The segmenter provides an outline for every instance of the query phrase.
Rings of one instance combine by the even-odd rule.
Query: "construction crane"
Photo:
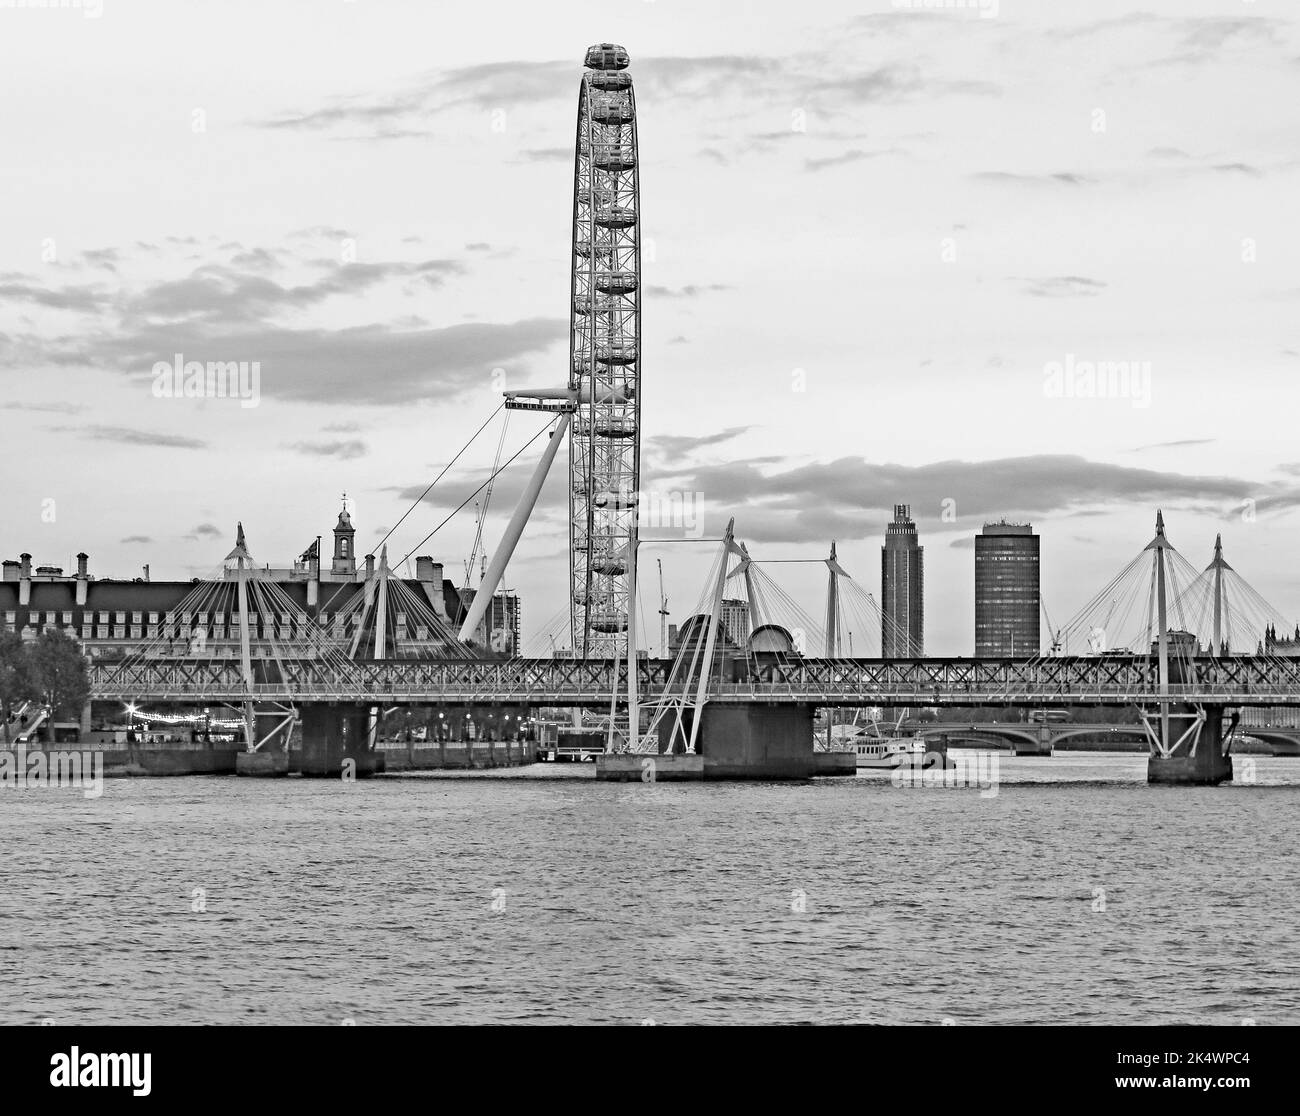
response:
[[[1044,599],[1040,596],[1040,604],[1045,621],[1047,625],[1049,636],[1051,640],[1049,654],[1053,656],[1060,655],[1062,648],[1061,635],[1061,631],[1053,626]]]
[[[659,577],[660,597],[660,607],[659,611],[660,621],[660,656],[664,658],[667,654],[667,632],[668,602],[664,590],[662,563],[662,559],[657,559]]]

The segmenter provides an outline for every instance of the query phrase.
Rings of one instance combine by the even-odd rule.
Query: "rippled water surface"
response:
[[[193,1023],[722,1022],[1018,1023],[1300,1023],[1300,971],[1292,941],[1300,897],[1300,760],[1255,758],[1254,784],[1209,789],[1147,788],[1142,755],[1059,754],[1055,758],[1001,759],[999,792],[893,786],[884,774],[802,784],[596,784],[588,768],[546,767],[485,777],[403,776],[356,783],[222,778],[111,780],[97,801],[70,790],[0,789],[0,1023]]]

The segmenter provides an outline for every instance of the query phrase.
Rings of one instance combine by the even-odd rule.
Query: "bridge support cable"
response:
[[[1132,656],[1147,663],[1154,661],[1158,678],[1168,679],[1171,660],[1189,667],[1196,650],[1182,637],[1171,643],[1167,638],[1169,631],[1186,632],[1187,622],[1181,602],[1181,590],[1196,578],[1196,572],[1169,542],[1165,534],[1162,513],[1157,513],[1157,533],[1150,543],[1136,554],[1061,627],[1053,640],[1054,647],[1058,641],[1068,658],[1072,639],[1076,647],[1087,647],[1085,654],[1099,656]],[[1033,696],[1033,678],[1040,672],[1051,674],[1047,666],[1055,656],[1040,651],[1026,661],[1019,678],[1009,684],[999,698],[1007,705],[1022,696]],[[1059,696],[1046,688],[1039,695],[1047,701]],[[1161,668],[1161,644],[1164,648],[1164,664]],[[1161,620],[1161,600],[1164,604],[1164,616]]]
[[[507,468],[550,428],[549,421],[509,458],[499,469],[495,470],[482,482],[451,512],[406,553],[398,563],[399,567],[404,563],[422,547],[457,514],[462,510],[497,476]]]
[[[1211,632],[1209,652],[1215,659],[1232,655],[1271,654],[1267,642],[1272,634],[1280,630],[1285,638],[1289,633],[1289,624],[1279,611],[1270,603],[1225,559],[1221,535],[1216,537],[1213,557],[1209,565],[1188,584],[1181,595],[1180,606],[1195,632]]]
[[[726,569],[729,555],[741,553],[734,543],[734,517],[728,523],[724,536],[718,574],[715,585],[711,604],[706,642],[695,699],[690,736],[687,748],[687,754],[694,754],[703,710],[707,697],[707,690],[720,621],[723,596],[727,579]]]
[[[484,528],[490,509],[496,476],[500,467],[500,462],[509,426],[510,409],[505,409],[505,416],[490,473],[490,478],[484,493],[482,502],[477,509],[474,539],[466,566],[462,597],[467,597],[471,584],[474,566],[478,563],[483,546],[483,536]]]
[[[743,553],[734,542],[732,520],[710,567],[703,591],[688,622],[681,629],[680,642],[659,695],[653,702],[648,703],[652,711],[645,735],[631,745],[637,750],[644,750],[649,740],[660,732],[658,750],[668,752],[693,751],[694,734],[687,729],[686,712],[689,707],[694,710],[691,728],[696,728],[702,709],[698,695],[706,689],[713,670],[707,630],[712,629],[716,640],[716,609],[711,604],[718,596],[718,588],[728,580],[729,557]],[[672,723],[664,742],[660,728],[670,717]]]
[[[565,440],[572,416],[567,413],[560,416],[532,476],[520,496],[519,501],[494,554],[459,633],[459,638],[463,643],[472,636],[485,615],[526,524],[532,513],[544,482],[560,446]]]
[[[405,520],[423,501],[436,485],[440,481],[491,422],[496,415],[505,409],[504,401],[494,410],[484,422],[456,453],[447,464],[429,484],[417,499],[413,501],[381,539],[378,545],[383,546]]]

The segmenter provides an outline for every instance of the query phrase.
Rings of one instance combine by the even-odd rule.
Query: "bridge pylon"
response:
[[[1156,536],[1146,549],[1153,552],[1154,602],[1158,623],[1154,650],[1158,661],[1158,705],[1140,710],[1149,737],[1148,783],[1213,785],[1232,780],[1232,764],[1229,750],[1239,714],[1230,713],[1228,730],[1224,732],[1225,707],[1221,705],[1179,703],[1170,701],[1171,685],[1185,686],[1197,683],[1197,639],[1191,632],[1169,632],[1166,557],[1174,549],[1165,534],[1162,512],[1157,512]]]

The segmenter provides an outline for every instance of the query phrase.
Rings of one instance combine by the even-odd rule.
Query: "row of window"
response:
[[[239,624],[230,625],[228,631],[221,629],[193,629],[155,625],[83,625],[79,632],[69,621],[62,626],[69,636],[83,640],[134,640],[162,638],[190,641],[197,638],[219,640],[237,640],[240,636]],[[307,634],[301,626],[295,630],[291,624],[273,630],[268,626],[259,633],[256,627],[249,629],[254,638],[277,638],[282,639],[305,638]],[[426,626],[417,626],[414,639],[418,641],[443,639],[442,633],[435,633]],[[394,637],[398,642],[412,639],[406,623],[395,624]],[[4,631],[19,632],[19,626],[12,620],[6,620],[2,627]],[[343,625],[335,624],[335,635],[344,631]],[[51,623],[42,627],[56,628],[60,625]],[[355,624],[348,624],[347,629],[355,629]]]
[[[186,627],[196,623],[201,627],[208,627],[210,622],[219,628],[226,624],[226,612],[215,613],[182,611],[178,622]],[[126,611],[99,611],[97,620],[92,620],[93,612],[83,613],[82,624],[95,623],[102,625],[128,623]],[[71,610],[60,612],[49,610],[44,613],[46,626],[60,624],[66,627],[74,626],[74,614]],[[278,615],[264,618],[267,623],[296,623],[304,626],[309,622],[306,612],[298,612],[294,618]],[[178,623],[177,614],[170,610],[160,619],[160,612],[150,611],[147,623],[151,625],[162,623],[173,625]],[[317,619],[320,625],[338,624],[348,619],[337,614],[324,613]],[[4,623],[13,627],[17,622],[17,610],[7,610],[4,615]],[[135,625],[145,624],[143,611],[132,611],[129,623]],[[41,611],[31,610],[28,623],[41,624]],[[257,612],[249,612],[248,617],[250,625],[256,626],[261,620]],[[407,613],[398,611],[395,622],[401,626],[407,623]],[[238,621],[236,615],[231,613],[230,622],[235,625]]]

